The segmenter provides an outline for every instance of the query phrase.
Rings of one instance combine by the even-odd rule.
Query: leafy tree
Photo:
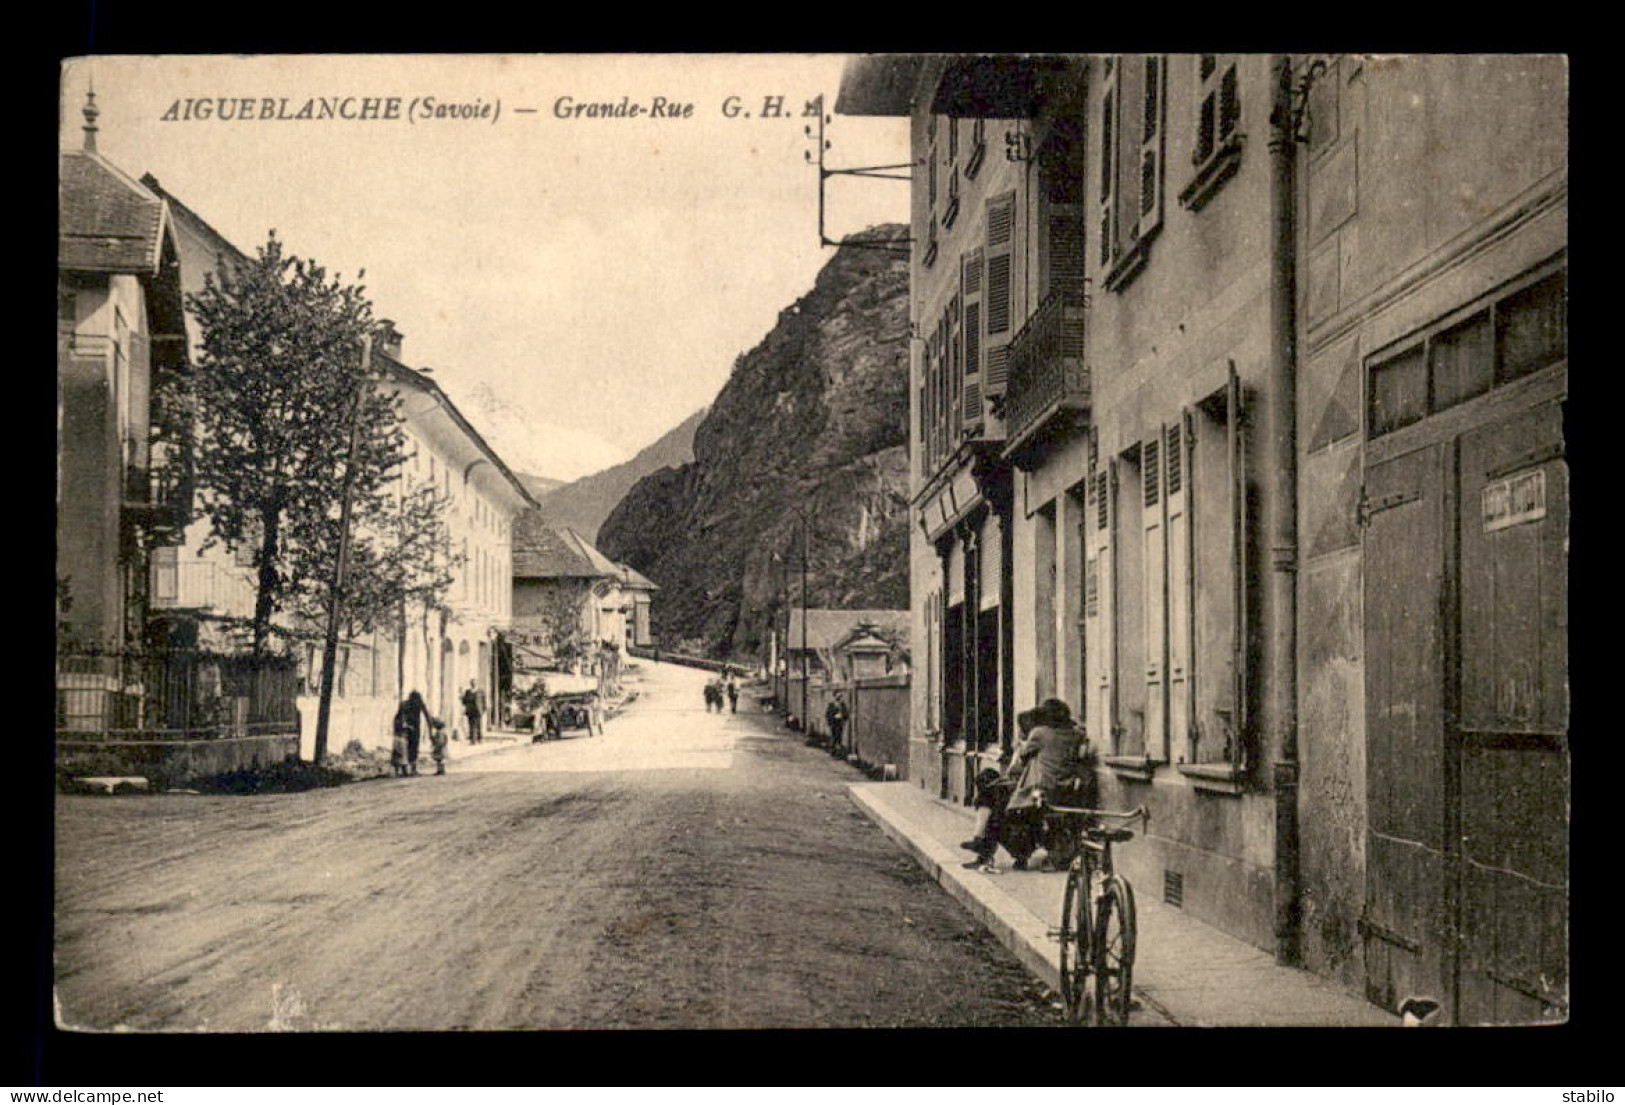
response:
[[[340,502],[349,468],[353,540],[342,622],[352,635],[375,627],[411,597],[439,602],[455,567],[445,530],[445,498],[423,487],[401,493],[395,478],[405,453],[399,401],[376,359],[362,364],[363,339],[376,325],[362,285],[345,283],[314,262],[289,255],[273,231],[252,261],[220,267],[186,303],[200,327],[201,345],[189,401],[196,431],[195,470],[199,508],[210,524],[210,541],[250,550],[259,585],[251,630],[253,650],[263,652],[274,616],[285,611],[319,618],[326,610],[339,537]]]
[[[528,618],[532,622],[548,655],[556,661],[568,661],[584,654],[587,638],[582,619],[583,605],[591,594],[590,585],[582,581],[560,580],[541,591]]]

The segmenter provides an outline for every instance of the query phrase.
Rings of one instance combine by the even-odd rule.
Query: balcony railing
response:
[[[1086,410],[1090,407],[1090,379],[1084,360],[1085,302],[1081,293],[1053,293],[1044,299],[1010,345],[1008,385],[1005,407],[1009,439],[1013,448],[1032,435],[1056,412]]]
[[[160,545],[177,541],[190,516],[192,496],[191,464],[188,451],[182,447],[165,443],[155,443],[150,451],[150,465],[130,464],[125,471],[124,507],[127,513],[153,536]]]

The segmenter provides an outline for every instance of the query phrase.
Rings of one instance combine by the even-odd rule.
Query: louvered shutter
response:
[[[1139,239],[1140,189],[1140,147],[1143,134],[1141,105],[1144,89],[1144,57],[1140,55],[1122,57],[1119,64],[1117,121],[1116,162],[1113,169],[1115,181],[1114,217],[1117,240],[1114,246],[1114,255],[1120,255],[1131,251]]]
[[[969,372],[968,340],[964,332],[964,316],[962,295],[956,294],[949,303],[947,323],[952,361],[951,369],[962,382],[964,397],[963,421],[961,431],[967,437],[978,436],[983,424],[983,389],[980,374]]]
[[[1194,713],[1193,642],[1193,553],[1190,502],[1189,412],[1183,413],[1179,422],[1165,428],[1164,435],[1168,565],[1168,727],[1170,744],[1185,758],[1191,758],[1191,721]]]
[[[1143,108],[1139,138],[1137,177],[1139,206],[1137,213],[1137,239],[1143,240],[1160,225],[1162,216],[1164,164],[1163,156],[1166,108],[1166,61],[1162,55],[1147,55],[1140,59],[1140,102]]]
[[[963,305],[956,318],[963,349],[965,386],[968,394],[974,387],[977,397],[974,413],[968,397],[966,412],[966,432],[976,432],[984,421],[981,400],[985,390],[983,375],[982,303],[984,278],[982,248],[977,248],[966,253],[961,260],[961,290],[957,302]]]
[[[1118,460],[1113,456],[1099,474],[1100,497],[1097,509],[1099,574],[1102,612],[1100,622],[1100,665],[1097,685],[1100,704],[1101,746],[1116,751],[1119,725],[1119,704],[1117,700],[1115,673],[1120,631],[1116,593],[1114,541],[1118,531]]]
[[[1167,617],[1166,600],[1166,526],[1162,463],[1162,435],[1159,428],[1158,434],[1144,442],[1141,449],[1142,503],[1141,523],[1143,600],[1142,604],[1146,694],[1143,753],[1150,758],[1165,758],[1167,737],[1166,680]]]
[[[128,461],[131,468],[142,473],[144,477],[150,466],[150,427],[151,377],[150,340],[145,332],[130,332],[128,336],[130,353],[129,364]],[[150,493],[149,487],[141,487],[143,502]]]
[[[1109,59],[1105,62],[1101,106],[1100,171],[1098,185],[1098,211],[1097,216],[1101,267],[1109,267],[1120,251],[1117,213],[1118,115],[1120,66]]]
[[[1005,394],[1008,378],[1008,349],[1012,320],[1012,255],[1015,215],[1015,195],[1014,191],[989,199],[987,206],[986,279],[983,309],[987,342],[985,349],[984,390],[988,396]]]
[[[1242,424],[1242,390],[1233,363],[1230,367],[1226,396],[1226,410],[1229,453],[1232,537],[1233,675],[1231,739],[1228,750],[1230,764],[1239,771],[1245,766],[1245,747],[1250,721],[1248,714],[1249,685],[1248,644],[1250,636],[1248,618],[1248,519],[1245,439]]]

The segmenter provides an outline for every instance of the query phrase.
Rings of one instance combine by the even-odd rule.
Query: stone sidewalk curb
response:
[[[994,877],[961,868],[963,854],[941,845],[927,830],[913,825],[895,809],[881,807],[873,795],[874,783],[852,783],[847,788],[851,799],[884,833],[910,855],[1006,947],[1043,983],[1058,993],[1060,985],[1059,943],[1049,938],[1047,924],[995,884]]]
[[[1134,976],[1135,1026],[1399,1027],[1400,1018],[1311,973],[1274,963],[1273,956],[1153,901],[1140,902],[1141,952]],[[1049,937],[1049,916],[1058,914],[1060,883],[1055,875],[1026,876],[1047,882],[1013,882],[1008,892],[998,884],[1001,877],[963,868],[965,854],[950,843],[974,830],[971,811],[948,805],[905,784],[866,782],[847,785],[852,801],[1045,984],[1059,990],[1059,944]]]

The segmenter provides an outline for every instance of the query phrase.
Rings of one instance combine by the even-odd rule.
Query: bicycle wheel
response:
[[[1086,1022],[1088,1009],[1087,994],[1092,945],[1087,871],[1075,864],[1068,872],[1064,893],[1060,932],[1060,977],[1062,997],[1069,1019],[1076,1023]]]
[[[1104,885],[1096,919],[1096,952],[1095,965],[1097,1002],[1101,1024],[1126,1025],[1129,1018],[1136,939],[1135,907],[1131,883],[1119,876],[1114,876]]]

